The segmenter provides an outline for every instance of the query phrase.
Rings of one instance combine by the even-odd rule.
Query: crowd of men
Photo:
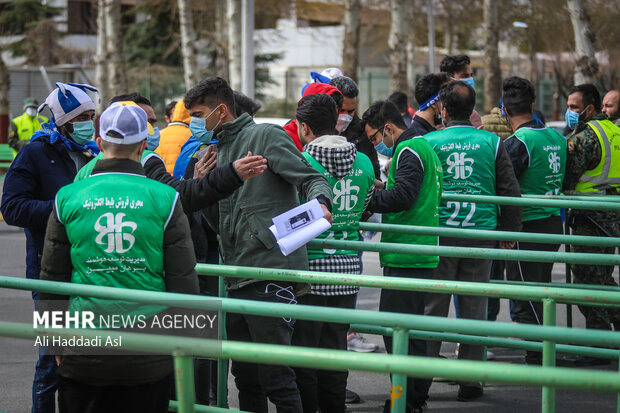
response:
[[[441,63],[441,72],[424,75],[413,89],[418,110],[412,112],[406,94],[396,91],[388,99],[375,102],[359,116],[357,110],[358,85],[335,68],[312,74],[313,82],[305,86],[293,120],[283,127],[255,123],[253,117],[261,105],[233,90],[223,78],[206,78],[166,108],[166,126],[160,133],[150,100],[136,93],[114,97],[99,118],[96,131],[93,86],[59,82],[41,106],[29,99],[11,127],[11,143],[17,155],[5,178],[0,209],[7,224],[23,227],[27,238],[27,278],[156,291],[217,295],[216,277],[198,277],[193,269],[196,262],[356,274],[362,274],[361,254],[356,251],[305,247],[283,256],[270,229],[272,218],[310,200],[317,200],[331,228],[318,238],[360,241],[359,222],[379,213],[386,224],[562,234],[562,219],[567,219],[575,235],[620,236],[620,225],[614,212],[572,211],[563,217],[559,208],[500,206],[468,202],[441,202],[442,193],[509,196],[570,194],[616,194],[620,183],[620,146],[611,144],[620,133],[619,91],[609,91],[602,101],[594,85],[577,85],[569,92],[566,115],[569,137],[547,127],[535,111],[536,92],[529,80],[514,76],[504,80],[499,106],[482,118],[474,109],[477,96],[469,57],[448,55]],[[51,356],[41,347],[33,385],[33,412],[55,412],[57,388],[60,412],[167,412],[173,380],[170,356]],[[345,412],[348,372],[233,361],[231,369],[239,394],[240,410],[267,413],[269,400],[281,412]],[[354,339],[362,352],[376,347],[349,333],[343,324],[229,313],[225,321],[228,340],[346,350]],[[339,308],[355,309],[358,287],[224,277],[229,298]],[[485,282],[501,273],[501,263],[489,260],[391,253],[380,253],[383,276]],[[452,296],[383,289],[378,311],[447,317]],[[504,241],[499,242],[385,232],[380,242],[426,245],[557,251],[560,245]],[[506,262],[506,278],[526,282],[551,282],[552,263]],[[494,319],[497,311],[485,297],[454,296],[458,317],[480,320]],[[211,405],[215,399],[214,361],[197,359],[196,366],[197,402]],[[432,380],[408,377],[406,397],[408,412],[424,412]],[[619,329],[620,314],[611,308],[581,307],[588,328]],[[575,283],[615,285],[611,267],[574,265]],[[543,324],[540,302],[515,301],[510,314],[516,323]],[[410,355],[438,357],[441,343],[409,339]],[[468,401],[484,396],[481,382],[460,382],[457,400]],[[461,344],[458,359],[484,360],[484,346]],[[90,199],[127,199],[136,209],[112,202],[86,208]],[[106,262],[141,260],[145,265],[111,270]],[[612,248],[573,246],[573,251],[614,253]],[[34,308],[57,295],[33,292]],[[387,158],[387,182],[382,182],[378,153]],[[524,360],[529,364],[541,364],[540,352],[528,351]],[[578,364],[601,364],[605,360],[581,357]],[[392,352],[392,337],[385,336],[386,351]],[[49,120],[39,114],[46,107],[52,113]],[[387,399],[383,411],[392,409]]]

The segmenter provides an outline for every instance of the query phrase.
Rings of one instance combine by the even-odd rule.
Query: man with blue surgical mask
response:
[[[583,84],[575,86],[569,91],[569,95],[567,101],[567,109],[565,113],[565,118],[567,127],[574,131],[573,136],[588,128],[587,123],[591,120],[600,120],[607,119],[606,115],[601,113],[601,100],[599,92],[593,84]]]
[[[397,107],[390,101],[377,101],[371,105],[362,117],[367,135],[379,153],[393,157],[389,169],[387,186],[384,190],[375,189],[368,207],[369,211],[382,213],[382,222],[391,224],[432,226],[437,227],[439,223],[438,209],[441,197],[443,177],[441,164],[436,154],[426,140],[421,136],[417,136],[413,129],[407,128]],[[438,266],[439,258],[435,255],[423,255],[380,253],[380,262],[385,277],[432,278],[433,270]],[[424,315],[424,293],[413,291],[399,291],[382,289],[379,310],[384,311]],[[428,391],[432,381],[427,379],[407,377],[407,411],[416,412],[423,411],[428,395]],[[437,245],[438,240],[437,236],[383,233],[380,242],[427,245]],[[424,340],[410,339],[408,346],[408,355],[426,356],[426,344]],[[386,336],[384,340],[388,352],[392,352],[392,337]],[[389,399],[384,406],[384,412],[390,412]],[[391,394],[399,394],[395,388]]]
[[[22,227],[26,236],[26,278],[39,279],[42,253],[47,221],[52,209],[57,190],[73,181],[77,171],[99,152],[96,143],[92,141],[95,131],[93,120],[95,116],[95,104],[87,92],[96,92],[97,89],[89,85],[65,83],[56,83],[56,87],[38,110],[48,107],[52,115],[50,122],[42,124],[42,129],[34,133],[30,144],[21,149],[8,171],[5,178],[0,209],[7,224]],[[53,355],[46,355],[42,348],[36,366],[32,393],[33,401],[32,412],[55,412],[55,394],[57,385],[56,370],[56,362]],[[39,292],[32,293],[36,308],[38,308]]]
[[[620,186],[620,148],[612,143],[620,139],[620,127],[601,112],[601,97],[595,86],[591,84],[581,84],[573,87],[569,92],[566,115],[567,125],[574,130],[567,140],[567,158],[563,188],[564,193],[573,193],[584,196],[593,195],[618,195]],[[571,210],[568,221],[574,235],[613,237],[620,236],[619,214],[615,211],[589,211]],[[575,283],[612,286],[617,284],[612,275],[613,266],[575,264],[571,266]],[[578,307],[586,319],[586,328],[609,330],[612,326],[617,332],[620,328],[620,313],[617,309],[586,306]],[[582,246],[572,245],[570,251],[582,253],[600,253],[613,254],[616,249],[606,247]],[[608,364],[610,360],[581,356],[575,362],[580,365]]]
[[[473,76],[473,71],[471,67],[471,59],[466,55],[456,55],[454,56],[445,56],[440,63],[440,71],[445,72],[448,76],[450,81],[454,81],[459,80],[464,82],[475,89],[475,82]],[[482,125],[481,116],[475,109],[470,116],[470,123],[476,128],[480,128]]]

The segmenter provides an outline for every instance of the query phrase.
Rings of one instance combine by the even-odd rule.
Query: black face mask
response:
[[[434,115],[433,119],[435,126],[441,125],[442,123],[441,109],[440,112]]]

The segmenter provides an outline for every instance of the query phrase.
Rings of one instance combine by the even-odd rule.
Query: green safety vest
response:
[[[387,189],[393,188],[395,183],[395,173],[397,168],[399,157],[402,151],[412,151],[420,160],[424,170],[424,174],[420,191],[415,203],[407,210],[394,213],[383,213],[381,222],[389,224],[438,227],[438,207],[440,202],[442,189],[442,169],[441,164],[437,156],[424,138],[417,137],[399,143],[394,152],[388,175]],[[440,258],[435,255],[423,255],[388,253],[381,252],[380,257],[381,266],[408,268],[436,268]],[[438,245],[438,237],[431,235],[418,235],[383,232],[381,236],[381,242],[426,245]]]
[[[91,160],[79,170],[74,179],[74,183],[80,181],[90,176],[94,168],[97,161],[104,158],[103,152],[100,152],[96,157]],[[144,150],[142,155],[141,162],[143,166],[148,159],[152,156],[160,157],[154,151]]]
[[[93,175],[87,179],[65,186],[58,191],[55,202],[59,221],[64,225],[71,247],[71,259],[73,267],[71,283],[165,292],[163,253],[164,231],[174,209],[178,194],[173,188],[140,175],[114,172]],[[129,313],[140,307],[140,313],[145,314],[146,308],[150,309],[148,316],[161,311],[161,306],[142,307],[138,304],[124,303],[118,309],[106,308],[113,305],[108,302],[100,306],[111,312]],[[72,296],[70,311],[89,309],[104,301],[93,297]]]
[[[15,125],[17,130],[17,135],[19,140],[30,140],[32,136],[37,130],[41,129],[41,124],[48,122],[47,118],[43,116],[39,116],[31,117],[25,113],[13,119],[12,121]],[[18,153],[14,149],[14,156]]]
[[[301,153],[314,169],[321,173],[327,180],[332,188],[333,200],[332,216],[333,222],[331,229],[317,236],[318,239],[328,239],[357,241],[359,237],[358,233],[359,225],[367,195],[374,184],[374,170],[371,162],[365,154],[358,152],[351,169],[345,177],[338,179],[331,174],[314,158],[306,152]],[[337,255],[357,256],[358,252],[353,250],[317,249],[308,248],[308,259],[312,260]]]
[[[495,168],[495,161],[500,140],[498,136],[490,132],[476,129],[471,126],[453,126],[442,130],[429,133],[424,136],[438,156],[443,169],[443,187],[446,192],[461,194],[494,196],[496,183]],[[497,206],[492,204],[465,202],[450,202],[441,202],[439,209],[439,218],[440,226],[490,230],[496,229],[497,224]]]
[[[521,127],[512,136],[521,141],[526,147],[529,157],[529,165],[519,178],[519,182],[522,194],[547,195],[556,195],[560,193],[564,176],[566,161],[566,139],[558,132],[550,128],[533,128]],[[560,208],[536,207],[522,207],[522,221],[528,221],[560,215]]]
[[[578,192],[588,194],[605,193],[605,190],[611,188],[620,188],[620,128],[612,122],[608,120],[596,120],[587,123],[595,133],[598,138],[601,148],[601,160],[595,168],[587,171],[581,176],[580,180],[575,189]]]

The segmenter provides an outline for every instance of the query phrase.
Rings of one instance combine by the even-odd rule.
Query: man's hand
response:
[[[217,152],[213,152],[213,146],[209,146],[204,156],[195,164],[194,169],[194,173],[193,178],[198,179],[203,177],[211,170],[216,166],[217,162],[216,158],[217,156]]]
[[[262,174],[267,168],[267,159],[266,159],[259,155],[253,156],[251,152],[247,153],[246,157],[236,160],[233,165],[236,171],[240,178],[244,181]]]
[[[328,209],[324,204],[320,204],[321,207],[324,213],[324,218],[331,224],[333,224],[333,218],[331,213]]]
[[[376,189],[385,189],[385,183],[383,181],[376,179],[374,181],[374,185]]]
[[[499,243],[500,249],[513,249],[516,244],[516,242],[514,241],[500,241]]]

